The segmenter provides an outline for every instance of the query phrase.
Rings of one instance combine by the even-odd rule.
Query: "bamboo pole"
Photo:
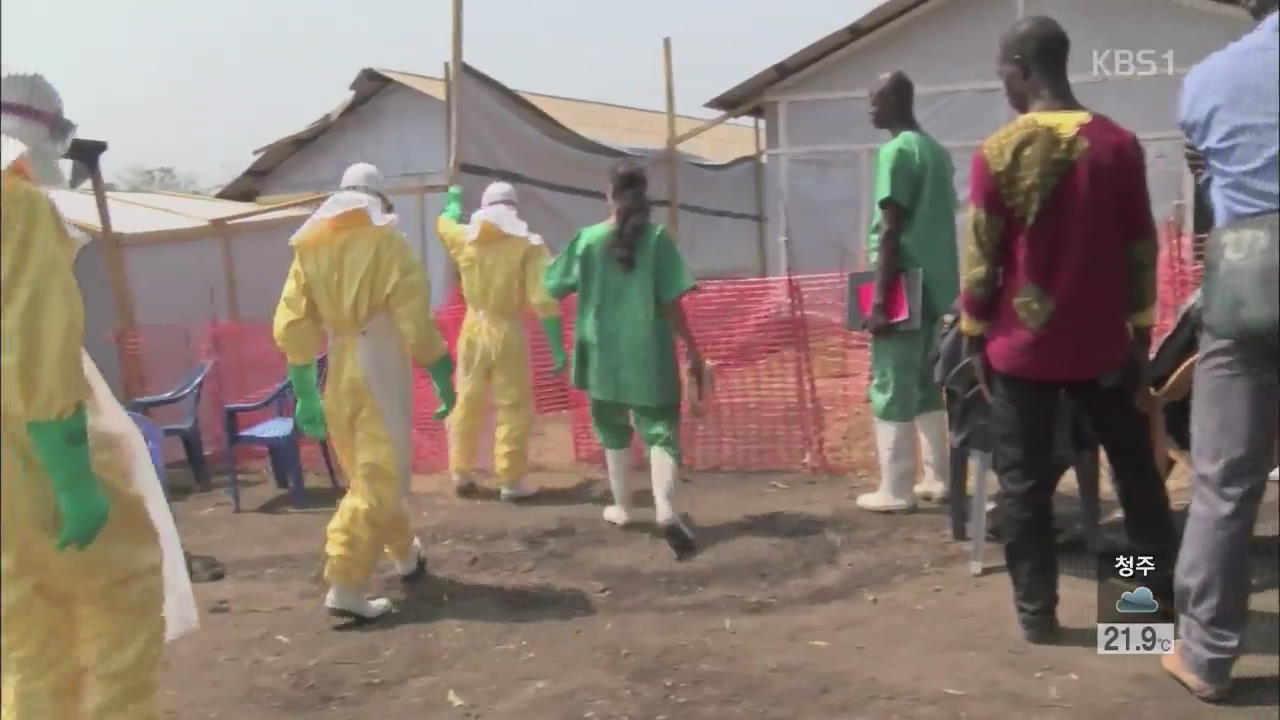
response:
[[[428,194],[426,195],[446,193],[449,185],[434,183],[432,184],[423,184],[390,188],[384,191],[388,196],[415,195],[413,196]]]
[[[135,308],[128,278],[123,247],[112,228],[104,180],[98,163],[94,162],[89,167],[90,178],[99,217],[100,237],[104,244],[104,250],[116,308],[118,328],[128,335],[133,335],[137,330]],[[126,399],[137,397],[144,393],[145,381],[140,360],[136,353],[121,351],[124,392]]]
[[[428,257],[428,237],[427,202],[426,204],[427,193],[423,192],[416,195],[417,209],[419,217],[420,239],[419,249],[420,255],[420,261],[425,264]]]
[[[767,259],[767,226],[765,216],[765,174],[763,144],[761,138],[761,130],[759,118],[754,118],[753,133],[755,156],[754,188],[757,213],[757,246],[760,276],[765,278],[768,274]]]
[[[677,242],[679,238],[679,190],[678,186],[679,166],[679,153],[676,141],[676,129],[675,99],[671,37],[663,38],[663,63],[665,83],[667,131],[668,196],[669,200],[669,211],[668,230]]]
[[[459,146],[460,124],[459,120],[460,106],[460,80],[463,69],[463,0],[452,0],[452,27],[451,60],[449,66],[449,82],[447,88],[449,119],[449,156],[448,181],[450,185],[457,184],[460,163]]]
[[[451,174],[453,166],[452,156],[453,150],[453,118],[452,114],[454,87],[450,62],[446,61],[443,65],[443,75],[445,86],[445,98],[444,147],[447,155],[446,162],[446,184],[452,184],[455,179]]]
[[[754,99],[738,106],[733,109],[676,136],[675,141],[677,145],[687,141],[735,118],[753,109],[761,104],[760,100]]]
[[[224,279],[227,307],[230,320],[237,322],[241,319],[238,288],[235,269],[232,236],[224,229],[218,235],[224,269]]]
[[[251,218],[283,210],[291,209],[316,203],[328,198],[331,193],[320,193],[287,202],[262,207],[209,220],[209,224],[228,223]]]
[[[455,150],[454,145],[453,126],[454,86],[450,62],[446,62],[444,66],[446,82],[446,103],[445,142],[450,154],[449,161],[449,169],[445,191],[459,181],[455,173],[453,159]],[[449,269],[449,276],[456,287],[460,285],[460,276],[458,268],[449,255],[446,252],[444,262]],[[422,262],[427,262],[428,255],[424,244]]]

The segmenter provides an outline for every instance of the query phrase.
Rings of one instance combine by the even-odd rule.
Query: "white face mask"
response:
[[[60,158],[47,143],[33,145],[24,141],[18,136],[9,133],[12,124],[7,122],[2,136],[3,149],[0,153],[3,168],[7,169],[20,158],[24,160],[37,184],[47,188],[62,188],[67,186],[66,179],[59,165]]]
[[[0,116],[0,133],[25,147],[20,156],[25,158],[37,183],[45,187],[67,187],[66,177],[59,164],[75,136],[77,126],[64,118],[18,104],[6,103],[4,112]],[[6,166],[11,160],[6,157]]]
[[[78,255],[79,252],[92,241],[92,236],[64,220],[65,226],[74,248],[74,252]]]
[[[515,207],[504,204],[497,204],[484,207],[472,213],[465,235],[468,242],[476,240],[482,223],[489,223],[505,234],[510,236],[527,238],[532,244],[541,244],[543,240],[539,236],[530,233],[528,226],[519,216]]]

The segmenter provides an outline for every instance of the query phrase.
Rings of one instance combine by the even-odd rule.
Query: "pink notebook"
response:
[[[921,320],[920,315],[923,277],[920,269],[906,269],[892,284],[885,298],[886,321],[898,328],[904,330],[919,329]],[[876,271],[860,271],[848,275],[846,310],[846,328],[853,331],[865,331],[875,298]]]
[[[885,299],[885,306],[886,320],[891,323],[901,322],[908,319],[910,315],[910,308],[903,276],[899,275],[892,283]],[[859,309],[864,318],[871,315],[876,293],[876,282],[861,284],[857,289]]]

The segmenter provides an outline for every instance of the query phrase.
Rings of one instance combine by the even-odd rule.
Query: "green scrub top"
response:
[[[544,277],[547,291],[558,300],[577,292],[578,298],[574,340],[573,383],[595,400],[644,407],[678,407],[681,391],[673,331],[663,309],[694,288],[695,284],[677,248],[663,227],[652,224],[637,243],[634,269],[626,272],[609,251],[614,233],[614,225],[608,221],[581,230],[563,253],[551,262]]]
[[[903,131],[880,148],[876,160],[873,216],[867,242],[868,262],[875,267],[883,225],[881,202],[892,199],[907,211],[908,219],[902,238],[901,262],[904,268],[919,268],[922,272],[926,315],[938,318],[951,308],[959,294],[959,268],[956,232],[956,197],[953,179],[954,172],[950,153],[929,135],[914,131]]]

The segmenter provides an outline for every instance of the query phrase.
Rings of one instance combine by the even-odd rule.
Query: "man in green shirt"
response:
[[[892,133],[892,139],[879,149],[876,161],[873,218],[867,240],[868,260],[878,275],[876,297],[867,328],[872,334],[870,395],[881,474],[879,489],[856,499],[860,508],[883,513],[914,509],[917,497],[939,500],[946,496],[949,474],[949,450],[941,390],[933,380],[928,361],[936,342],[938,322],[958,297],[958,267],[953,169],[948,151],[920,129],[913,112],[913,84],[904,73],[888,73],[871,98],[871,118],[874,126]],[[897,329],[886,320],[884,305],[890,284],[907,269],[920,269],[922,276],[921,321],[919,329]],[[917,476],[917,447],[923,442],[924,479],[912,488]]]

